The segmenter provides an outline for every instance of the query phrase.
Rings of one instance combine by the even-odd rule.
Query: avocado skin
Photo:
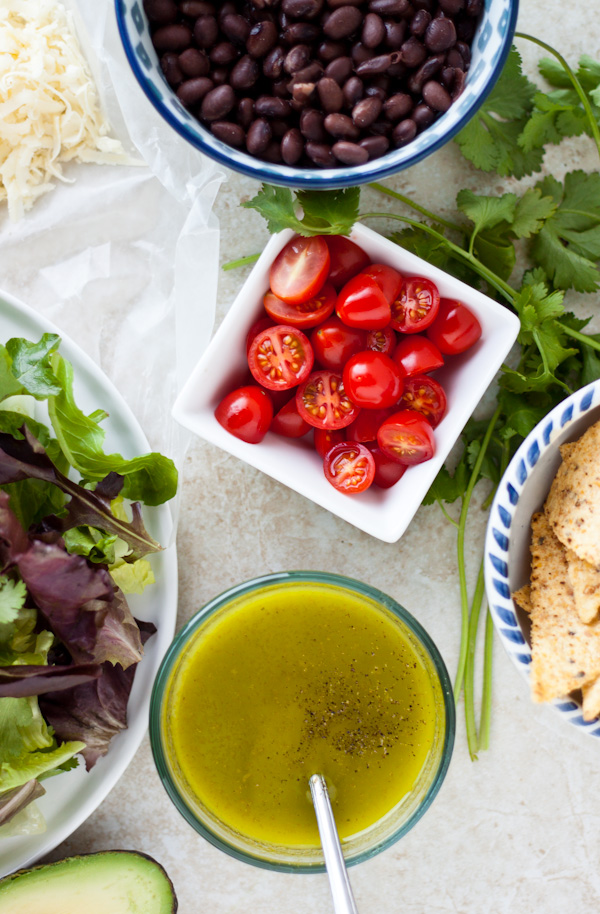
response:
[[[62,865],[76,860],[103,857],[107,855],[113,855],[120,854],[137,857],[147,861],[159,869],[169,888],[172,899],[172,905],[169,914],[175,914],[178,910],[178,902],[173,883],[162,865],[151,856],[139,851],[120,849],[112,849],[67,857],[48,863],[22,869],[0,879],[0,903],[2,890],[5,885],[19,877],[30,873],[53,869]]]

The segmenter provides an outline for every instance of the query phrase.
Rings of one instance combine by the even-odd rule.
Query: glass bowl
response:
[[[327,597],[345,595],[360,619],[363,610],[379,615],[382,624],[392,623],[402,638],[411,663],[419,664],[419,675],[428,692],[422,706],[431,710],[420,766],[411,788],[395,805],[372,824],[345,838],[342,843],[346,864],[352,865],[372,857],[398,840],[416,823],[430,806],[442,783],[450,761],[454,742],[455,716],[452,688],[444,662],[430,637],[413,617],[390,597],[363,583],[334,574],[314,572],[284,572],[257,578],[232,588],[209,602],[180,630],[166,655],[156,679],[151,700],[150,733],[152,749],[159,776],[173,803],[192,827],[212,844],[235,858],[267,869],[291,872],[321,872],[324,868],[320,846],[303,842],[287,845],[251,837],[219,817],[198,798],[180,765],[173,739],[173,710],[181,699],[191,701],[191,690],[182,691],[179,687],[185,665],[203,638],[217,630],[218,653],[224,653],[223,627],[219,628],[224,619],[247,608],[260,597],[269,612],[269,602],[290,589],[304,600],[307,587],[314,588],[323,604],[317,606],[317,613],[325,612]],[[379,681],[370,680],[371,686],[380,689]],[[244,694],[252,684],[244,680]],[[210,657],[215,656],[214,639]],[[310,635],[319,633],[311,626]]]
[[[164,78],[151,38],[142,0],[115,0],[117,21],[126,56],[133,72],[143,91],[161,116],[186,140],[202,152],[223,165],[263,182],[300,188],[325,189],[353,186],[381,179],[414,165],[442,146],[461,130],[489,94],[500,74],[511,46],[517,21],[518,0],[487,0],[471,46],[471,63],[463,92],[447,111],[410,143],[364,165],[331,169],[303,169],[263,161],[220,141],[183,106]]]

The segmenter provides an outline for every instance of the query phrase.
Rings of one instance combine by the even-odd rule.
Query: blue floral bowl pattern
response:
[[[507,652],[523,676],[529,682],[530,651],[528,618],[513,602],[510,595],[529,581],[530,553],[530,523],[532,515],[542,508],[554,476],[561,462],[559,447],[566,442],[577,440],[589,426],[600,419],[600,381],[595,381],[564,400],[543,419],[524,441],[514,456],[501,481],[492,505],[486,536],[484,564],[487,598],[495,628]],[[553,706],[562,717],[590,735],[600,737],[600,720],[584,722],[580,705],[575,701],[566,698],[553,702]]]
[[[299,169],[284,165],[264,162],[219,141],[183,106],[165,80],[152,42],[142,0],[115,0],[117,22],[127,58],[142,89],[156,109],[177,132],[195,147],[220,163],[246,175],[268,183],[304,188],[324,189],[352,186],[383,178],[415,164],[450,140],[470,119],[489,93],[499,76],[511,46],[518,14],[518,0],[486,0],[484,12],[472,45],[472,60],[464,91],[448,111],[410,144],[363,165],[330,169]]]

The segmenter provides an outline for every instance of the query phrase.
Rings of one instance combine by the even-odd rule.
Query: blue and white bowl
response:
[[[325,189],[352,186],[384,178],[415,164],[445,144],[464,127],[491,90],[501,72],[512,43],[518,12],[518,0],[485,0],[485,8],[471,47],[472,59],[463,93],[445,114],[407,146],[391,151],[382,157],[358,166],[329,169],[304,169],[264,162],[220,141],[183,106],[164,78],[151,38],[142,0],[115,0],[117,21],[127,58],[142,89],[155,108],[178,133],[199,150],[225,166],[264,182],[301,188]]]
[[[561,462],[560,446],[581,437],[588,427],[600,419],[600,381],[595,381],[565,399],[543,419],[523,442],[510,463],[500,483],[492,506],[486,535],[484,564],[487,598],[495,628],[507,652],[528,683],[531,654],[528,616],[514,604],[511,594],[530,581],[530,564],[531,518],[544,504],[552,481]],[[575,701],[566,698],[554,701],[552,706],[566,720],[591,735],[600,737],[600,720],[584,722],[580,705]]]

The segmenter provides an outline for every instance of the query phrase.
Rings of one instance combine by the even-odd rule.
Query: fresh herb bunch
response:
[[[370,186],[396,200],[406,208],[404,213],[359,213],[359,188],[325,192],[291,191],[266,185],[246,206],[263,214],[272,233],[289,227],[300,234],[349,234],[355,221],[386,219],[403,223],[405,227],[389,236],[399,245],[511,307],[521,319],[519,363],[501,368],[496,406],[490,418],[470,420],[462,433],[463,451],[453,470],[443,466],[423,503],[437,503],[457,529],[457,552],[462,612],[461,650],[455,684],[457,701],[464,687],[467,737],[471,758],[488,745],[491,701],[492,624],[487,613],[480,726],[476,726],[474,692],[475,645],[484,593],[483,562],[471,600],[468,595],[464,548],[467,517],[473,491],[479,480],[486,479],[492,488],[484,506],[488,507],[501,477],[517,447],[549,410],[569,393],[600,377],[600,335],[582,333],[591,318],[581,319],[564,308],[567,291],[594,293],[600,286],[600,173],[577,171],[567,173],[562,181],[549,175],[523,191],[486,197],[464,189],[457,194],[457,221],[442,218],[403,195],[376,183]],[[496,87],[456,140],[464,157],[481,170],[516,179],[541,171],[546,146],[571,136],[590,135],[600,153],[600,64],[583,55],[575,73],[557,51],[535,38],[517,33],[554,55],[539,62],[539,71],[551,88],[544,92],[523,74],[520,53],[513,47]],[[460,500],[459,522],[454,521],[443,506]],[[225,265],[226,269],[254,260],[256,255]],[[515,268],[525,260],[527,269]]]

